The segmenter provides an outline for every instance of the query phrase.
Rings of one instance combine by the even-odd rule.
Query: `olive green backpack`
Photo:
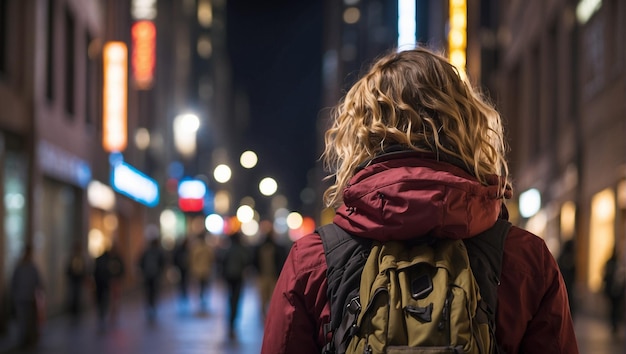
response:
[[[511,224],[500,218],[492,228],[468,240],[459,240],[428,238],[411,244],[392,241],[383,243],[361,239],[350,235],[334,224],[326,225],[318,229],[324,245],[328,269],[328,297],[331,304],[331,321],[325,327],[327,338],[331,338],[324,348],[323,353],[430,353],[500,353],[495,338],[495,314],[504,240]]]

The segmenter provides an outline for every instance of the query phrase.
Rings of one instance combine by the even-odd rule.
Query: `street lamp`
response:
[[[255,152],[249,150],[244,152],[243,152],[240,157],[240,162],[243,167],[249,169],[253,168],[257,164],[258,160],[258,158]]]
[[[259,190],[262,194],[266,196],[270,196],[274,194],[277,190],[277,183],[274,179],[270,177],[266,177],[261,180],[259,184]]]
[[[177,151],[183,156],[188,158],[194,154],[196,150],[196,134],[200,125],[200,120],[195,114],[187,113],[176,116],[173,126],[174,130],[174,141]]]
[[[214,170],[213,175],[216,181],[220,183],[225,183],[229,181],[232,175],[232,172],[229,166],[224,164],[219,164],[221,165],[216,166]]]

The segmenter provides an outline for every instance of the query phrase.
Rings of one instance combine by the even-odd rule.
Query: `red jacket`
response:
[[[496,186],[484,186],[461,168],[413,153],[400,153],[377,160],[356,174],[344,192],[344,204],[337,211],[334,222],[352,234],[378,240],[400,240],[434,234],[440,237],[469,238],[489,228],[501,212],[502,199]],[[557,264],[542,239],[520,228],[512,227],[505,241],[501,280],[498,292],[498,304],[496,333],[498,341],[507,354],[524,353],[579,353],[569,308],[566,288]],[[294,243],[274,291],[265,325],[262,354],[319,354],[325,342],[322,326],[329,322],[330,307],[327,298],[326,264],[321,238],[316,234],[310,234]]]

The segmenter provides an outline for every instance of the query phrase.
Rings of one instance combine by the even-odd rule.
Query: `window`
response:
[[[69,8],[65,8],[65,82],[65,110],[72,115],[75,113],[75,35],[75,20]]]
[[[530,150],[530,159],[534,158],[538,156],[540,152],[542,144],[541,133],[541,79],[542,75],[541,64],[541,59],[539,45],[538,43],[533,49],[531,58],[532,62],[530,69],[533,74],[528,76],[530,81],[528,87],[530,90],[529,115],[530,113],[529,121],[530,133],[528,143]]]
[[[95,92],[94,86],[96,79],[95,67],[94,62],[90,56],[91,48],[91,44],[93,39],[89,33],[86,33],[85,40],[85,54],[84,56],[86,72],[84,78],[85,76],[85,104],[84,106],[85,122],[87,126],[92,126],[94,123],[94,105],[95,101],[93,96]]]
[[[54,91],[54,52],[53,54],[55,31],[54,20],[55,6],[56,4],[54,0],[48,0],[47,20],[47,24],[46,51],[46,97],[51,101],[55,98]]]
[[[548,39],[548,47],[549,53],[548,62],[549,68],[548,73],[547,87],[546,92],[549,96],[546,103],[549,105],[548,126],[548,141],[551,143],[556,143],[558,129],[559,115],[559,103],[560,99],[558,91],[558,85],[564,81],[559,79],[559,69],[558,62],[560,62],[560,54],[557,28],[555,23],[549,28]]]
[[[570,120],[571,121],[575,121],[578,115],[579,79],[579,74],[578,70],[580,61],[579,60],[577,33],[575,28],[571,28],[567,34],[568,46],[568,56],[570,59],[568,74],[569,74],[569,84],[566,89],[568,93],[568,108],[567,114]]]
[[[7,0],[0,0],[0,73],[6,72],[6,57],[8,44],[7,41],[7,32],[8,34],[7,25],[8,27],[7,20]]]

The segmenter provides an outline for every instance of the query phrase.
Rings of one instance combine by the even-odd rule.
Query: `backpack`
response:
[[[323,350],[323,354],[340,353],[499,353],[495,338],[495,313],[504,242],[511,224],[507,220],[499,219],[494,226],[477,236],[466,240],[438,239],[431,237],[409,242],[379,242],[352,236],[333,223],[317,228],[323,243],[327,265],[328,297],[331,311],[330,322],[324,325],[324,332],[329,339]]]

